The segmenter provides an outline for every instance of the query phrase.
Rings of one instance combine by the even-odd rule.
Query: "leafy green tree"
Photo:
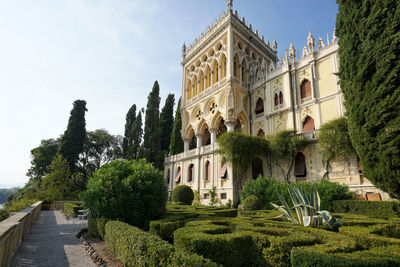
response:
[[[290,184],[290,177],[294,166],[295,160],[296,155],[306,147],[310,142],[302,135],[297,135],[295,131],[287,130],[283,130],[270,137],[272,150],[272,154],[276,164],[280,169],[283,177],[286,182]]]
[[[128,154],[128,151],[131,145],[130,140],[132,129],[136,119],[136,106],[137,105],[133,104],[126,115],[126,119],[124,136],[123,141],[123,154],[125,159],[131,158],[130,157]]]
[[[4,189],[0,189],[0,203],[5,203],[7,200],[8,196],[18,191],[20,189],[16,187],[13,188]]]
[[[332,170],[330,162],[335,159],[344,161],[349,159],[349,157],[355,155],[355,151],[350,139],[348,129],[348,122],[346,117],[342,117],[335,120],[329,122],[322,125],[320,129],[318,141],[322,149],[326,170],[323,176],[323,180],[325,179],[329,179],[329,174]]]
[[[162,156],[160,152],[160,133],[159,106],[160,102],[159,91],[159,85],[157,81],[155,81],[153,87],[153,88],[148,97],[148,102],[147,102],[145,119],[144,138],[144,142],[145,156],[148,162],[153,163],[155,167],[160,168],[162,167]]]
[[[87,177],[89,176],[103,165],[111,161],[122,157],[122,137],[109,134],[107,130],[103,129],[97,129],[99,130],[91,131],[87,132],[87,137],[84,146],[84,151],[80,154],[79,165],[84,171]]]
[[[184,145],[181,134],[182,122],[180,109],[181,105],[181,99],[179,99],[177,107],[175,114],[175,116],[172,133],[171,135],[170,148],[170,154],[173,155],[181,153],[184,149]]]
[[[160,116],[160,124],[161,132],[160,136],[161,150],[162,150],[164,155],[168,154],[170,147],[171,135],[173,128],[174,123],[173,110],[175,102],[174,94],[169,94],[166,99],[164,107],[162,109]]]
[[[338,53],[340,58],[339,75],[339,82],[344,95],[345,104],[349,121],[349,135],[363,166],[363,174],[377,187],[389,193],[392,197],[400,199],[400,67],[400,1],[394,1],[378,0],[374,1],[366,0],[352,1],[338,0],[338,6],[339,10],[336,23],[336,32],[339,39],[339,49]]]
[[[144,229],[148,228],[149,221],[159,218],[166,211],[167,191],[162,173],[144,160],[134,161],[120,160],[116,160],[102,166],[88,181],[88,189],[80,195],[85,208],[87,208],[91,216],[123,221],[133,225]]]
[[[50,171],[48,175],[43,178],[40,195],[47,200],[73,200],[77,198],[77,191],[73,191],[76,189],[76,180],[80,178],[76,177],[73,177],[69,167],[68,161],[63,158],[61,154],[58,154],[53,160],[49,168]]]
[[[139,158],[139,150],[141,143],[143,134],[142,121],[142,112],[139,112],[132,128],[130,133],[130,137],[129,142],[130,144],[128,152],[128,160],[137,159]]]
[[[233,183],[235,188],[241,188],[246,177],[245,176],[247,171],[256,158],[260,156],[267,157],[271,152],[270,145],[268,141],[264,138],[256,136],[252,136],[246,135],[236,132],[226,132],[220,136],[217,140],[219,147],[217,153],[221,155],[223,161],[231,164],[235,175]]]
[[[71,111],[69,120],[67,128],[62,137],[58,152],[62,155],[62,157],[68,161],[69,166],[70,170],[75,171],[76,167],[75,165],[79,159],[79,155],[83,150],[86,134],[85,112],[87,111],[86,106],[86,101],[82,100],[76,100],[73,104],[73,108]]]
[[[51,163],[57,153],[59,148],[60,140],[58,139],[43,139],[38,147],[35,148],[30,151],[31,155],[31,167],[28,169],[27,176],[32,179],[41,180],[48,172],[48,167]]]

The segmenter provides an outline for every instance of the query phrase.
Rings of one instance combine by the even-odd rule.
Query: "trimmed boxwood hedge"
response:
[[[259,233],[247,231],[237,232],[231,233],[227,221],[194,221],[186,223],[186,226],[175,231],[174,236],[174,245],[178,248],[183,250],[201,255],[216,262],[225,266],[264,266],[265,262],[262,256],[262,249],[268,246],[269,242],[267,236]]]
[[[381,218],[400,217],[400,202],[394,201],[373,201],[351,200],[338,200],[333,202],[333,211],[339,213],[347,213],[347,212],[355,214],[366,215],[372,217]]]
[[[79,205],[71,203],[65,203],[64,206],[63,211],[67,216],[72,217],[77,217],[78,215],[78,211],[83,208]]]
[[[184,204],[191,205],[193,201],[194,197],[194,195],[193,191],[190,186],[184,185],[179,185],[175,187],[172,192],[172,200],[175,202],[179,202]]]
[[[243,210],[246,211],[250,211],[261,210],[264,208],[264,204],[263,203],[258,197],[254,195],[251,195],[247,197],[246,198],[243,202]]]
[[[110,221],[109,219],[103,218],[94,218],[90,216],[88,218],[88,233],[93,236],[99,238],[103,240],[105,240],[105,226],[108,221]]]
[[[126,266],[194,266],[218,266],[217,264],[205,259],[201,256],[191,253],[186,253],[173,248],[175,247],[157,236],[146,232],[136,227],[117,221],[111,221],[106,224],[105,231],[106,232],[105,239],[109,251],[114,255]]]

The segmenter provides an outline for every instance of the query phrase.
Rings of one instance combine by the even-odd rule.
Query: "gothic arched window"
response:
[[[210,162],[207,160],[205,164],[205,173],[204,177],[205,181],[209,181],[210,177]]]
[[[307,116],[304,121],[303,124],[302,132],[304,133],[307,132],[314,131],[315,129],[314,121],[311,117]]]
[[[188,177],[187,181],[190,182],[193,180],[194,174],[194,164],[190,164],[188,168]]]
[[[302,102],[304,102],[310,100],[311,96],[311,82],[307,79],[303,81],[300,87],[300,93]]]
[[[254,110],[256,114],[260,114],[264,112],[264,104],[262,99],[261,98],[257,98],[259,99],[257,100],[255,110]]]
[[[262,130],[264,129],[260,129],[257,134],[257,136],[262,137],[266,136],[265,135],[265,132]]]

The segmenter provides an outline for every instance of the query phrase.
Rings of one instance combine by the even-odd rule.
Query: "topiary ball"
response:
[[[244,200],[243,205],[243,210],[248,211],[256,210],[260,210],[263,209],[264,205],[262,201],[256,196],[254,195],[250,195]]]
[[[172,200],[175,202],[180,202],[184,204],[191,205],[194,198],[194,194],[192,189],[189,186],[185,185],[177,185],[172,192]]]

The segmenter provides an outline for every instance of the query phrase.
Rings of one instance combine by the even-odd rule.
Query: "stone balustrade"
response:
[[[40,201],[26,208],[21,211],[16,213],[8,218],[0,222],[0,266],[9,266],[12,257],[19,245],[25,237],[29,231],[29,230],[37,218],[41,210],[42,205],[42,201]]]
[[[210,154],[215,151],[218,147],[218,144],[216,143],[214,144],[212,144],[196,148],[183,152],[179,154],[174,155],[165,158],[164,163],[166,164],[179,161],[185,159],[189,158],[194,157],[202,156],[206,154]]]

